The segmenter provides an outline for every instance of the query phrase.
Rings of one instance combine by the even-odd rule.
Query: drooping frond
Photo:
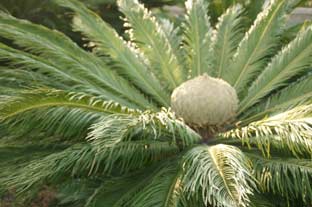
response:
[[[80,93],[67,93],[63,91],[59,90],[47,89],[37,89],[39,90],[25,91],[18,96],[14,97],[9,97],[6,101],[1,103],[0,110],[0,120],[5,120],[30,110],[34,110],[42,108],[58,107],[80,108],[88,111],[92,111],[98,113],[108,114],[123,113],[130,113],[132,110],[112,102],[108,102],[101,99],[84,94]]]
[[[113,61],[118,67],[120,74],[126,76],[143,91],[152,96],[160,103],[164,106],[169,106],[169,101],[168,94],[164,91],[159,82],[148,69],[142,56],[139,51],[135,50],[131,44],[126,42],[118,35],[116,31],[105,22],[95,13],[85,7],[82,3],[75,0],[54,0],[61,6],[69,8],[76,12],[73,21],[74,29],[81,32],[91,40],[96,46],[97,53],[104,56],[109,55]]]
[[[68,145],[55,142],[50,143],[45,140],[45,142],[38,143],[38,140],[34,140],[34,142],[30,144],[29,142],[23,142],[17,143],[15,140],[10,142],[6,139],[2,138],[0,142],[0,177],[2,178],[9,177],[12,173],[19,169],[24,167],[29,161],[43,157],[48,155],[52,153],[56,153],[64,149]],[[1,187],[4,187],[0,184],[0,191],[2,190]]]
[[[79,108],[55,107],[49,108],[44,108],[33,110],[26,111],[22,113],[10,118],[6,120],[2,123],[6,129],[9,134],[14,137],[20,137],[18,138],[26,137],[30,140],[38,136],[43,138],[41,139],[45,139],[50,136],[61,137],[64,141],[65,139],[76,140],[80,140],[84,138],[87,134],[88,128],[100,118],[102,114],[92,111],[87,111],[83,109]],[[31,134],[31,137],[28,135]],[[42,136],[44,132],[44,136]]]
[[[29,133],[35,134],[44,131],[46,135],[59,135],[64,137],[73,137],[77,138],[87,134],[88,127],[101,117],[109,114],[128,113],[132,113],[134,111],[115,103],[105,101],[99,98],[81,93],[70,93],[59,90],[49,89],[36,89],[38,90],[26,91],[21,91],[14,95],[1,98],[0,109],[0,120],[12,134],[19,136]]]
[[[228,137],[241,139],[243,143],[249,144],[254,142],[262,152],[270,157],[270,145],[277,145],[282,148],[286,148],[290,150],[294,155],[299,155],[307,153],[312,153],[312,105],[303,105],[282,113],[251,123],[244,127],[235,129],[230,131],[223,134],[223,136]]]
[[[68,85],[74,83],[84,85],[80,87],[86,87],[87,92],[91,92],[103,96],[103,97],[112,99],[126,105],[129,105],[126,101],[101,87],[103,85],[98,85],[97,81],[94,77],[86,75],[87,74],[82,75],[81,71],[78,70],[74,71],[69,70],[66,66],[61,67],[56,65],[44,57],[40,57],[32,55],[31,54],[14,49],[0,43],[0,50],[1,60],[6,60],[10,61],[13,67],[18,67],[19,69],[32,70],[36,69],[38,74],[45,74],[45,76],[50,76],[55,77],[56,81],[61,80]],[[135,105],[129,104],[134,107]],[[13,74],[12,73],[11,78]]]
[[[127,24],[125,24],[131,28],[128,31],[131,40],[137,44],[139,48],[146,56],[150,60],[151,68],[155,68],[155,74],[160,76],[160,79],[166,81],[165,83],[169,85],[170,91],[180,85],[183,80],[183,74],[179,64],[178,59],[174,53],[173,46],[158,20],[141,4],[136,0],[119,0],[117,2],[121,11],[126,17]]]
[[[172,156],[178,152],[178,148],[175,144],[167,142],[163,142],[155,140],[140,140],[136,141],[126,141],[118,143],[114,145],[108,146],[103,143],[91,141],[91,149],[86,151],[80,156],[79,160],[76,160],[75,167],[73,169],[74,174],[78,174],[79,172],[83,172],[83,170],[88,170],[88,174],[102,173],[107,174],[116,173],[123,174],[128,172],[132,170],[141,168],[151,163],[158,161],[167,157]]]
[[[156,206],[169,207],[179,206],[179,202],[181,197],[183,196],[181,182],[177,164],[175,161],[162,167],[150,180],[144,187],[137,192],[138,193],[127,198],[127,200],[123,199],[124,203],[131,206],[152,207]],[[120,201],[116,207],[122,203]]]
[[[183,27],[184,29],[183,39],[184,43],[183,47],[185,50],[187,58],[187,62],[189,73],[190,78],[195,77],[204,73],[210,74],[212,55],[210,49],[211,45],[212,27],[210,24],[209,19],[207,12],[208,4],[203,0],[187,0],[185,3],[186,9],[186,13],[184,25]]]
[[[280,194],[285,197],[291,200],[295,198],[304,200],[307,204],[311,203],[312,197],[312,187],[311,189],[312,181],[312,161],[309,159],[287,159],[283,157],[273,157],[269,159],[261,156],[254,153],[244,153],[253,161],[253,167],[255,171],[255,175],[259,183],[260,187],[262,191]]]
[[[18,69],[14,68],[7,66],[9,67],[0,67],[0,83],[1,87],[7,88],[10,92],[8,95],[12,95],[16,94],[18,89],[24,89],[33,87],[36,88],[44,87],[55,88],[63,90],[66,90],[70,88],[69,83],[65,78],[60,79],[56,77],[48,76],[50,75],[40,73],[39,71],[33,70],[35,71],[24,69]],[[0,94],[6,94],[7,91],[1,89]]]
[[[185,155],[183,167],[184,175],[182,182],[185,192],[190,196],[199,196],[197,192],[202,192],[202,198],[206,206],[210,204],[214,206],[226,207],[231,206],[248,206],[250,202],[250,197],[253,193],[253,188],[255,188],[255,184],[251,174],[251,169],[250,162],[240,150],[233,146],[220,144],[213,146],[199,146],[192,149]]]
[[[103,187],[108,185],[108,183],[113,182],[110,180],[96,177],[90,178],[74,178],[70,177],[65,180],[62,181],[62,183],[58,184],[56,188],[57,190],[56,199],[58,200],[58,204],[61,205],[67,206],[84,207],[89,207],[97,201],[99,200],[97,196]]]
[[[4,177],[0,179],[2,184],[15,189],[20,193],[37,186],[44,182],[57,182],[65,176],[84,176],[100,174],[99,175],[123,174],[142,167],[152,163],[176,154],[178,148],[174,145],[167,143],[169,142],[147,141],[143,141],[123,142],[111,147],[92,146],[88,143],[76,145],[61,152],[51,154],[45,157],[34,160],[25,167],[15,171],[14,174],[9,177]]]
[[[280,87],[288,84],[287,81],[288,80],[301,72],[310,70],[311,65],[312,61],[312,45],[310,44],[312,41],[312,26],[306,30],[306,31],[302,33],[278,54],[273,58],[271,62],[264,70],[261,74],[251,85],[248,91],[248,95],[241,101],[238,113],[239,114],[243,112],[247,109],[252,106],[259,101],[259,100]]]
[[[79,47],[67,37],[61,33],[26,21],[17,19],[2,12],[0,14],[0,24],[1,28],[0,35],[4,37],[12,40],[18,45],[27,49],[27,51],[39,56],[39,57],[14,49],[2,44],[0,49],[1,55],[1,59],[8,59],[15,65],[22,64],[22,68],[30,67],[26,69],[39,69],[65,79],[73,80],[81,84],[87,84],[91,91],[104,96],[114,98],[116,102],[118,97],[125,97],[143,108],[147,108],[151,106],[143,95],[139,91],[135,89],[124,79],[119,76],[114,72],[101,60],[95,56]]]
[[[312,91],[312,75],[308,73],[308,75],[291,84],[287,87],[283,89],[279,92],[274,94],[260,104],[251,109],[243,114],[240,119],[244,123],[249,123],[258,119],[262,118],[268,114],[285,110],[292,108],[300,104],[308,103],[309,104],[311,103]]]
[[[113,115],[103,119],[91,127],[92,130],[89,134],[88,139],[103,146],[110,146],[123,141],[140,139],[169,141],[170,143],[174,143],[181,147],[189,146],[200,141],[200,136],[182,121],[176,118],[174,114],[169,110],[164,109],[160,112],[154,113],[146,110],[144,113],[139,113],[127,115]]]
[[[243,9],[241,5],[237,5],[230,8],[220,17],[218,22],[216,26],[216,30],[213,36],[213,51],[214,57],[213,68],[212,66],[213,71],[212,75],[219,78],[223,78],[229,69],[231,61],[238,46],[239,42],[243,36],[243,28],[242,24],[243,16],[242,18]]]
[[[241,95],[246,89],[246,87],[254,78],[261,70],[266,64],[268,59],[274,52],[279,40],[278,36],[280,35],[283,30],[284,26],[285,15],[294,1],[293,0],[289,1],[272,0],[269,6],[260,13],[259,14],[253,25],[245,35],[239,46],[235,55],[233,63],[228,71],[229,71],[224,78],[229,83],[237,90],[237,93]]]
[[[156,201],[155,200],[160,201],[160,198],[164,198],[159,196],[164,196],[166,190],[170,185],[168,177],[172,177],[174,171],[174,167],[173,162],[165,162],[163,163],[156,163],[153,165],[144,169],[130,174],[130,175],[114,177],[115,178],[108,177],[100,178],[101,183],[98,184],[96,189],[93,193],[89,198],[85,206],[89,207],[94,206],[110,206],[114,207],[133,206],[142,206],[137,203],[134,204],[134,201],[148,190],[153,191],[154,195],[148,194],[150,198],[154,196],[154,200],[147,201],[152,203]],[[159,181],[165,181],[164,183],[154,186],[151,184]],[[149,206],[145,202],[143,206]],[[166,174],[167,178],[163,177],[164,174]],[[162,202],[158,204],[162,204]]]
[[[32,69],[36,69],[40,71],[37,72],[43,71],[47,73],[49,72],[53,74],[60,79],[62,78],[62,81],[67,82],[65,81],[79,82],[87,84],[87,81],[83,80],[76,75],[74,74],[69,73],[69,71],[63,71],[62,68],[59,68],[55,66],[51,62],[44,58],[41,58],[19,50],[12,48],[1,43],[0,44],[0,55],[1,60],[6,61],[10,61],[11,66],[21,69],[27,68],[31,72]],[[9,77],[13,78],[15,74],[9,74],[9,72],[5,72],[9,75]],[[4,70],[0,71],[3,72]],[[6,76],[5,74],[2,75]],[[11,73],[13,72],[12,70]]]
[[[110,147],[115,145],[123,141],[127,141],[131,139],[131,133],[135,133],[133,131],[134,127],[138,124],[137,116],[133,115],[118,115],[114,114],[103,118],[93,125],[90,128],[91,131],[89,133],[87,139],[91,141],[92,140],[94,144],[98,146],[99,145],[103,147]]]

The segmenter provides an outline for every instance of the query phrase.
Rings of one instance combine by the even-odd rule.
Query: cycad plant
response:
[[[182,206],[190,207],[205,206],[231,207],[250,206],[309,206],[312,201],[312,107],[311,103],[312,91],[311,59],[312,51],[312,26],[302,30],[286,47],[281,47],[280,37],[283,33],[287,15],[298,1],[292,0],[272,0],[257,17],[251,28],[243,28],[244,8],[238,4],[230,8],[220,17],[215,27],[211,26],[207,10],[208,6],[204,0],[189,0],[185,2],[186,9],[185,20],[179,28],[174,27],[168,20],[156,18],[136,0],[119,0],[118,5],[124,16],[128,40],[120,36],[98,16],[76,0],[54,0],[57,4],[73,11],[73,29],[83,34],[88,39],[90,50],[85,50],[61,33],[27,21],[17,19],[5,13],[0,14],[0,35],[12,41],[14,47],[0,44],[0,58],[7,67],[1,68],[1,83],[0,116],[2,125],[7,130],[6,143],[2,147],[29,152],[23,157],[2,156],[1,184],[3,189],[12,189],[20,195],[29,195],[44,185],[56,187],[59,197],[59,205],[78,206],[126,206],[163,207]]]

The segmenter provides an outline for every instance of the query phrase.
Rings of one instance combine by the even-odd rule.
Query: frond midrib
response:
[[[175,188],[176,190],[177,181],[178,183],[181,175],[180,172],[181,174],[181,170],[178,170],[176,176],[175,176],[173,181],[172,184],[171,184],[169,189],[164,203],[164,207],[170,207],[170,200],[172,197],[170,196],[173,196],[174,192]]]
[[[218,79],[221,75],[223,71],[225,60],[224,62],[225,49],[226,41],[223,41],[222,48],[220,63],[219,65],[218,63],[217,74]],[[225,34],[229,33],[228,32],[228,28],[230,28],[226,26],[225,29]],[[228,35],[223,35],[226,36]]]
[[[242,119],[241,121],[242,125],[245,125],[249,123],[257,118],[265,115],[279,108],[282,108],[285,104],[286,106],[292,103],[296,103],[296,102],[304,97],[309,96],[307,97],[312,96],[312,90],[310,93],[302,95],[303,96],[298,96],[298,97],[294,99],[290,99],[289,101],[285,102],[282,103],[274,106],[261,112],[251,116],[245,119]]]
[[[200,75],[201,73],[201,67],[200,62],[201,64],[201,55],[199,55],[200,53],[200,42],[198,36],[199,38],[198,25],[199,25],[198,23],[198,19],[199,18],[195,18],[195,34],[194,36],[196,40],[195,39],[196,48],[197,52],[196,50],[197,58],[196,57],[197,62],[197,75]],[[194,9],[195,15],[197,17],[197,9]]]
[[[253,102],[253,100],[257,99],[258,94],[261,94],[262,91],[266,91],[264,90],[271,87],[271,85],[269,85],[281,76],[282,76],[285,74],[282,72],[286,71],[287,74],[287,67],[291,67],[291,65],[299,59],[300,61],[301,56],[304,56],[305,51],[310,50],[312,46],[311,44],[310,47],[306,47],[299,55],[292,59],[290,63],[277,75],[273,78],[263,87],[259,90],[257,94],[253,94],[251,98],[246,101],[245,104],[238,110],[237,114],[241,114],[244,110],[252,106],[252,105],[249,104]]]
[[[0,118],[4,120],[15,116],[19,114],[23,113],[27,111],[36,109],[40,108],[53,107],[57,106],[64,107],[77,108],[81,108],[96,112],[106,113],[111,114],[116,114],[116,111],[108,110],[110,109],[105,109],[101,107],[97,107],[83,104],[73,103],[62,101],[54,101],[56,102],[44,103],[38,104],[28,107],[23,108],[22,110],[18,110],[13,113],[11,113],[8,115]]]
[[[244,152],[244,154],[245,154],[249,157],[254,157],[252,158],[257,159],[264,160],[266,162],[277,163],[282,164],[286,163],[289,166],[293,166],[298,168],[305,169],[307,171],[311,171],[312,174],[312,166],[310,167],[303,165],[298,164],[297,159],[291,158],[293,159],[289,159],[289,160],[294,161],[296,160],[296,162],[286,162],[280,158],[266,158],[262,156],[258,155],[257,155],[253,153]]]
[[[225,186],[227,190],[227,191],[232,199],[233,200],[235,201],[236,200],[231,191],[228,185],[228,183],[225,178],[222,170],[219,166],[216,158],[212,152],[211,151],[211,150],[216,151],[212,148],[209,148],[208,151],[215,167],[216,167],[217,171],[221,177]]]
[[[254,55],[254,54],[256,51],[258,52],[257,48],[260,46],[260,43],[264,37],[267,31],[270,27],[271,26],[269,26],[274,19],[275,16],[283,4],[283,1],[280,1],[280,3],[276,10],[275,10],[273,14],[270,18],[268,23],[267,23],[265,28],[262,33],[259,40],[256,45],[256,46],[252,52],[252,53],[249,57],[247,61],[247,63],[245,63],[244,67],[241,71],[238,78],[236,80],[233,85],[234,88],[236,88],[242,76],[246,70],[249,65],[251,60]]]
[[[168,66],[164,60],[163,60],[161,51],[159,51],[159,49],[155,44],[155,42],[153,38],[151,37],[150,32],[145,29],[144,25],[140,24],[143,31],[146,35],[150,43],[152,43],[152,47],[154,51],[155,49],[159,58],[160,56],[159,60],[160,60],[162,65],[166,68],[166,71],[169,76],[170,82],[172,84],[173,88],[177,87],[177,83],[174,78],[171,72],[170,73],[170,68],[168,68]],[[164,37],[166,36],[161,33],[158,34],[161,35]],[[169,45],[168,42],[167,44]],[[140,21],[139,23],[141,23]]]

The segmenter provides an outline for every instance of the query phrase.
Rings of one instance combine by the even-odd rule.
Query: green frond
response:
[[[155,140],[135,140],[133,141],[126,141],[118,143],[114,145],[108,146],[102,143],[92,141],[90,150],[84,152],[77,161],[73,169],[73,173],[76,174],[83,172],[83,170],[88,170],[88,174],[102,173],[103,174],[122,174],[127,173],[132,170],[139,169],[147,165],[160,160],[167,158],[176,154],[178,150],[178,148],[175,144],[167,142],[163,142]]]
[[[78,138],[87,134],[88,127],[101,117],[111,114],[126,113],[132,113],[134,111],[112,102],[108,102],[96,97],[95,97],[81,93],[70,93],[59,90],[49,89],[36,89],[38,90],[26,91],[21,91],[15,95],[4,97],[3,96],[0,105],[0,120],[13,135],[17,136],[28,135],[30,132],[32,135],[39,134],[44,131],[46,135],[59,135],[65,138],[73,137]]]
[[[30,141],[34,137],[41,136],[43,140],[50,136],[61,137],[65,141],[66,139],[75,140],[81,140],[86,136],[90,126],[100,118],[101,114],[83,110],[84,109],[57,107],[48,108],[32,110],[25,112],[10,118],[6,120],[3,124],[10,136],[20,138],[27,137]],[[45,136],[42,137],[43,132]]]
[[[253,189],[255,188],[255,183],[252,177],[250,162],[244,154],[236,147],[227,145],[220,144],[213,146],[200,146],[192,148],[185,156],[183,166],[183,171],[184,175],[182,181],[184,187],[184,191],[190,196],[200,196],[197,192],[202,192],[202,198],[206,206],[210,204],[216,206],[248,206],[250,202],[250,197],[253,193]]]
[[[253,122],[244,127],[235,129],[230,131],[223,134],[224,137],[237,138],[241,140],[243,144],[247,144],[248,145],[253,142],[256,143],[257,147],[266,155],[270,156],[270,145],[279,145],[279,147],[289,149],[295,156],[301,155],[307,153],[312,153],[312,140],[310,139],[312,135],[312,105],[303,105],[279,114],[269,117],[263,119],[255,122]]]
[[[170,43],[174,54],[175,54],[177,59],[180,64],[181,69],[183,74],[183,81],[185,81],[187,77],[185,75],[187,71],[185,64],[184,66],[185,51],[181,49],[182,41],[182,36],[180,35],[181,31],[181,29],[179,26],[175,26],[175,24],[168,19],[162,18],[158,18],[159,23],[162,28],[163,31]]]
[[[171,162],[170,165],[168,164],[162,167],[150,180],[137,194],[127,200],[125,204],[135,207],[151,207],[158,206],[169,207],[173,207],[178,206],[180,197],[182,197],[181,180],[180,182],[178,167],[176,162]],[[114,205],[117,207],[118,205]]]
[[[144,53],[149,60],[150,64],[150,68],[156,69],[155,74],[159,75],[159,79],[165,81],[166,85],[168,85],[170,90],[172,90],[182,83],[185,78],[183,78],[183,72],[178,61],[178,59],[174,53],[173,46],[158,20],[141,4],[136,0],[119,0],[117,2],[119,7],[121,11],[126,17],[126,24],[129,28],[128,32],[130,36],[131,41],[135,42],[138,46],[140,50]]]
[[[105,85],[102,84],[92,76],[82,74],[78,71],[74,71],[66,70],[66,68],[61,68],[48,60],[46,60],[43,58],[32,55],[0,44],[0,60],[9,60],[12,67],[16,67],[20,70],[27,70],[25,71],[37,70],[36,73],[41,74],[47,78],[51,77],[55,79],[56,83],[59,82],[63,82],[63,84],[67,85],[67,88],[74,84],[83,91],[98,95],[108,100],[113,100],[124,105],[129,107],[138,108],[136,104],[130,102],[119,95],[115,93],[110,90],[105,89]],[[49,82],[43,83],[43,79],[39,80],[43,86],[43,87],[49,85]],[[13,78],[16,74],[12,74],[7,73],[9,78]],[[127,91],[130,93],[132,91]],[[54,86],[58,85],[53,84]]]
[[[129,176],[122,178],[118,178],[110,182],[104,183],[108,187],[104,187],[98,195],[91,204],[95,205],[99,205],[117,207],[121,207],[126,205],[131,206],[127,202],[131,200],[136,195],[148,184],[158,171],[159,167],[158,166],[154,166],[149,169],[145,169],[138,173],[135,173]],[[124,187],[127,186],[127,188]]]
[[[117,143],[124,141],[141,139],[142,140],[156,140],[167,141],[175,144],[183,148],[199,142],[201,140],[200,136],[182,121],[176,118],[174,114],[169,110],[164,109],[160,112],[154,113],[150,111],[146,111],[143,113],[139,113],[127,115],[112,115],[104,118],[100,121],[92,126],[88,138],[90,140],[97,144],[104,146],[111,146]]]
[[[87,84],[87,81],[83,80],[76,75],[74,74],[69,73],[69,71],[64,71],[60,68],[58,67],[53,65],[53,63],[46,59],[15,49],[1,43],[0,44],[0,59],[4,61],[8,61],[12,68],[16,68],[17,69],[11,70],[11,78],[15,77],[14,76],[13,72],[18,71],[18,69],[29,70],[30,73],[32,69],[33,70],[39,70],[38,73],[40,73],[40,71],[49,72],[53,74],[57,79],[61,79],[61,81],[66,82],[66,81],[79,82]],[[8,76],[9,76],[10,72],[7,72]],[[1,70],[2,73],[5,70]]]
[[[277,45],[279,41],[279,36],[283,30],[285,21],[285,16],[293,2],[293,0],[289,1],[271,0],[270,5],[258,14],[257,18],[254,23],[254,24],[245,35],[243,39],[240,43],[229,71],[224,78],[229,83],[236,89],[237,93],[241,96],[244,91],[246,90],[246,86],[250,83],[263,68],[267,63],[268,59],[275,51]]]
[[[10,67],[2,68],[0,66],[0,83],[1,87],[7,87],[7,90],[10,90],[10,94],[12,95],[17,93],[16,90],[20,89],[24,89],[34,87],[38,88],[41,87],[45,87],[62,89],[63,90],[70,89],[69,82],[66,81],[63,77],[61,81],[60,78],[49,76],[50,75],[40,73],[39,71],[26,69],[18,69]],[[0,94],[2,94],[6,93],[6,91],[1,89]]]
[[[280,194],[285,197],[291,200],[295,198],[304,200],[307,204],[311,203],[312,197],[312,187],[311,189],[312,181],[312,163],[310,159],[292,159],[273,157],[269,159],[261,156],[254,153],[244,153],[253,161],[253,167],[255,172],[255,176],[259,182],[260,188],[262,191],[276,194]]]
[[[304,77],[299,79],[295,82],[286,87],[278,92],[268,97],[268,99],[263,101],[259,104],[250,109],[240,116],[240,120],[244,123],[249,123],[258,119],[260,119],[269,114],[287,110],[287,109],[292,108],[300,104],[311,103],[312,91],[312,75],[308,73],[308,75]]]
[[[101,178],[101,183],[97,185],[97,187],[92,195],[88,195],[89,199],[87,199],[87,204],[86,202],[85,207],[102,206],[123,207],[121,206],[133,206],[130,201],[137,195],[141,193],[144,188],[152,182],[154,177],[160,172],[164,164],[156,163],[156,164],[146,168],[143,170],[137,171],[125,176],[118,176],[113,178],[107,177]],[[124,187],[127,186],[127,188]]]
[[[57,185],[57,192],[56,197],[58,201],[58,205],[66,206],[71,207],[75,206],[76,207],[88,207],[94,199],[96,199],[99,191],[103,188],[103,185],[108,185],[106,184],[110,182],[105,182],[100,178],[71,178],[63,181],[61,184]]]
[[[8,177],[17,170],[22,168],[27,165],[31,161],[42,157],[47,156],[52,153],[56,153],[62,150],[68,146],[64,145],[55,143],[55,142],[51,144],[46,141],[45,143],[39,143],[35,141],[31,144],[27,143],[15,143],[17,142],[11,143],[5,143],[4,138],[1,138],[0,147],[0,177],[3,178]],[[0,191],[3,186],[1,182],[0,187]]]
[[[271,200],[268,194],[261,195],[263,194],[255,193],[251,198],[250,207],[276,207],[277,199],[275,195],[274,200],[271,197]],[[281,204],[281,201],[277,202],[280,204]]]
[[[0,179],[1,183],[7,187],[14,188],[20,193],[24,192],[31,188],[35,188],[42,183],[49,182],[57,183],[65,177],[63,176],[70,176],[74,177],[81,176],[99,175],[124,174],[132,170],[138,169],[152,163],[176,154],[178,148],[174,145],[165,142],[151,141],[134,141],[130,142],[123,142],[110,147],[105,147],[89,144],[77,144],[61,152],[51,154],[45,157],[34,160],[25,167],[15,171],[10,177],[4,177]]]
[[[243,32],[244,32],[242,23],[243,19],[242,15],[243,9],[241,5],[237,5],[230,8],[220,17],[218,22],[216,26],[216,30],[213,35],[212,40],[213,49],[212,51],[214,55],[213,69],[214,73],[212,75],[219,78],[223,78],[228,71],[233,57],[237,48],[239,43],[243,37]]]
[[[66,79],[73,80],[81,84],[86,84],[97,93],[101,95],[106,95],[107,99],[113,98],[117,100],[118,96],[124,97],[140,106],[142,108],[149,108],[153,107],[141,93],[136,89],[132,87],[128,81],[118,75],[113,71],[100,59],[79,47],[67,37],[61,33],[26,21],[17,19],[4,13],[0,13],[0,26],[4,28],[0,31],[0,35],[4,37],[12,40],[18,45],[26,49],[34,55],[11,48],[1,43],[0,53],[1,59],[9,59],[15,66],[22,63],[21,68],[29,67],[47,71],[55,75],[60,79]]]
[[[99,145],[103,147],[111,147],[121,142],[130,140],[131,138],[131,133],[134,133],[134,128],[138,123],[139,122],[137,116],[133,115],[118,115],[114,114],[109,116],[102,118],[96,123],[90,127],[90,131],[87,137],[88,140],[92,141],[95,145]]]
[[[129,79],[144,92],[152,96],[161,104],[164,106],[169,106],[169,96],[163,89],[160,83],[154,76],[151,71],[147,68],[146,61],[142,55],[131,44],[126,42],[118,35],[116,31],[105,22],[95,13],[85,7],[82,3],[75,0],[54,0],[61,6],[72,9],[75,13],[73,20],[74,29],[81,32],[90,39],[90,41],[96,45],[96,53],[102,56],[110,56],[114,64],[118,69],[119,73]]]
[[[204,73],[210,74],[212,55],[211,50],[211,46],[212,26],[210,25],[209,18],[207,12],[208,4],[203,0],[187,0],[185,3],[186,10],[186,14],[184,23],[183,28],[184,28],[183,39],[184,42],[183,47],[186,52],[188,69],[190,78],[195,77]]]
[[[42,108],[57,107],[80,108],[87,111],[91,111],[97,113],[105,114],[126,113],[131,113],[132,110],[112,102],[108,102],[98,98],[81,93],[67,93],[63,91],[59,90],[47,89],[37,89],[39,90],[24,91],[24,93],[20,93],[20,96],[13,97],[9,97],[4,103],[1,103],[0,110],[0,120],[5,120],[30,110],[34,110]]]
[[[260,100],[271,92],[279,88],[288,84],[287,80],[305,71],[311,70],[310,69],[312,61],[312,45],[310,44],[312,41],[312,26],[305,31],[301,33],[286,47],[278,54],[273,58],[271,62],[251,85],[248,91],[248,95],[241,101],[238,113],[239,114],[243,112],[247,109],[252,106]]]

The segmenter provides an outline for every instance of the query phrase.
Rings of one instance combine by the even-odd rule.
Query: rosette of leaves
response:
[[[30,195],[45,184],[58,188],[59,205],[76,206],[219,206],[310,206],[312,198],[312,166],[311,162],[312,148],[312,78],[311,74],[312,50],[312,27],[306,27],[287,45],[281,48],[280,38],[285,30],[285,20],[297,1],[272,0],[257,17],[251,28],[243,28],[244,8],[238,4],[230,8],[220,17],[216,26],[211,26],[207,12],[208,5],[202,0],[188,0],[185,4],[186,13],[184,22],[177,28],[170,21],[157,18],[136,0],[119,0],[118,5],[124,16],[128,39],[121,38],[111,26],[77,0],[54,0],[58,5],[73,10],[73,30],[81,32],[89,42],[90,50],[86,51],[60,32],[13,17],[5,13],[0,14],[0,36],[12,41],[13,46],[0,43],[0,58],[8,64],[0,69],[1,77],[0,120],[10,135],[8,144],[2,148],[15,146],[15,150],[31,149],[26,159],[20,154],[19,162],[13,162],[11,156],[3,156],[3,161],[10,160],[7,164],[1,164],[0,184],[2,189],[14,189],[18,195]],[[185,82],[206,73],[213,78],[222,79],[234,89],[239,100],[235,116],[221,131],[217,131],[204,142],[200,133],[174,114],[170,108],[170,96],[173,90]]]

